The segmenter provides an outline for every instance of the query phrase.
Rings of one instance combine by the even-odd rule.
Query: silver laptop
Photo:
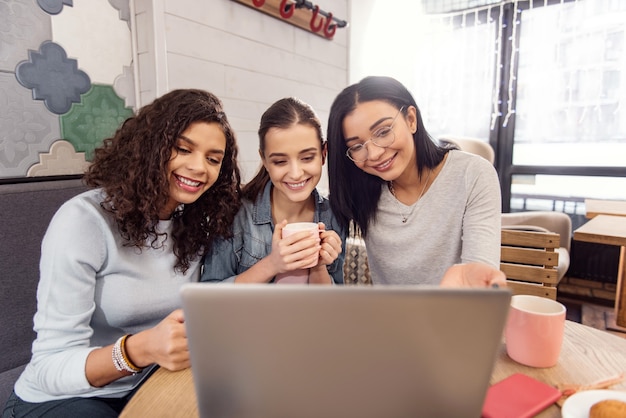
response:
[[[447,289],[430,287],[266,285],[247,285],[192,283],[184,286],[181,292],[191,356],[192,372],[201,417],[303,418],[460,417],[479,417],[501,339],[510,301],[510,292],[505,289]]]

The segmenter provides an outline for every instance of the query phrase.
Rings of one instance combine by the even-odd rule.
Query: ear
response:
[[[322,143],[322,147],[321,151],[322,157],[322,165],[324,165],[326,160],[327,152],[327,141],[326,141]]]
[[[261,164],[266,168],[267,171],[266,163],[266,160],[263,153],[261,149],[258,150],[258,152],[261,160]]]
[[[412,134],[414,134],[417,130],[417,111],[415,107],[410,105],[407,109],[406,121]]]

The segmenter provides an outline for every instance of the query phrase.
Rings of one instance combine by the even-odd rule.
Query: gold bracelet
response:
[[[125,348],[125,342],[129,335],[124,335],[117,340],[113,347],[112,352],[112,360],[115,367],[118,371],[123,371],[128,372],[134,375],[142,371],[142,369],[136,366],[130,362],[126,353]]]
[[[135,373],[139,373],[143,369],[137,366],[132,362],[127,354],[125,345],[127,338],[131,336],[133,334],[127,334],[122,337],[122,339],[120,342],[120,346],[121,352],[123,359],[128,367]]]

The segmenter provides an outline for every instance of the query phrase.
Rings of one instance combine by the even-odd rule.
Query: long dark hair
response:
[[[297,124],[307,125],[315,129],[321,145],[323,145],[321,122],[314,111],[311,106],[294,97],[287,97],[279,100],[272,104],[262,115],[258,132],[259,142],[259,150],[264,155],[265,151],[266,135],[270,128],[278,128],[285,129]],[[249,200],[254,201],[258,198],[267,183],[270,179],[268,172],[262,164],[257,173],[253,179],[242,188],[242,195]]]
[[[167,169],[177,139],[192,123],[200,121],[219,124],[226,138],[225,154],[218,178],[214,184],[194,203],[188,204],[173,217],[172,237],[174,242],[174,252],[177,258],[176,268],[184,272],[188,269],[192,260],[208,251],[216,236],[230,237],[233,219],[240,205],[240,173],[237,163],[237,148],[235,135],[225,115],[221,101],[211,93],[195,89],[173,90],[140,109],[137,115],[126,120],[112,138],[106,139],[101,147],[95,149],[95,157],[84,178],[87,185],[104,188],[106,199],[101,205],[115,218],[121,236],[127,241],[126,245],[144,248],[148,241],[153,248],[159,247],[159,234],[155,229],[159,219],[159,213],[169,200],[169,184]]]
[[[441,162],[448,150],[437,145],[424,127],[420,111],[413,97],[406,87],[393,78],[381,76],[370,76],[344,89],[335,99],[331,107],[327,131],[328,151],[329,198],[331,207],[341,226],[347,230],[353,220],[363,236],[367,235],[368,223],[375,218],[378,203],[385,180],[365,172],[355,165],[346,155],[347,148],[343,131],[343,121],[347,114],[354,110],[357,104],[376,100],[387,102],[399,110],[404,106],[403,115],[406,116],[408,106],[416,107],[417,130],[413,137],[416,153],[418,171],[427,168],[433,169]]]

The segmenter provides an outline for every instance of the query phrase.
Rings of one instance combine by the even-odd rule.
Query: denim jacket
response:
[[[233,282],[237,275],[247,270],[266,256],[270,254],[274,227],[271,210],[271,196],[272,184],[269,180],[260,198],[255,202],[244,199],[242,206],[234,219],[233,228],[233,237],[229,239],[220,239],[213,243],[212,250],[206,255],[201,280],[212,282],[228,281]],[[339,225],[330,208],[329,201],[314,190],[315,208],[314,222],[323,222],[327,230],[333,230],[337,232],[342,241],[342,251],[334,262],[326,267],[335,284],[343,284],[343,269],[346,234]]]

